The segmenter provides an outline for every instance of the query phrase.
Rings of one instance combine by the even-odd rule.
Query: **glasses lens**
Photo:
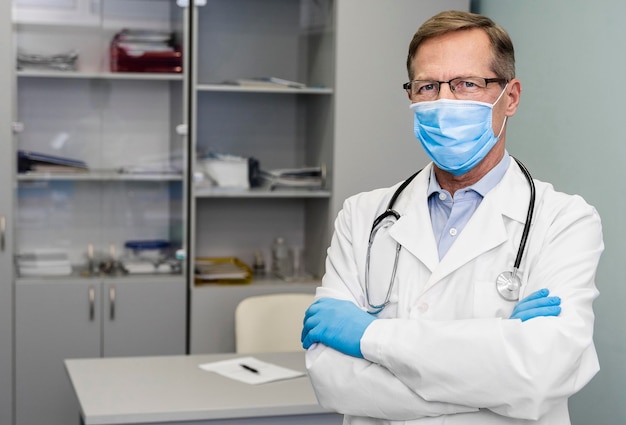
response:
[[[411,96],[424,100],[432,99],[436,97],[439,92],[439,84],[437,81],[419,80],[415,80],[411,82]]]
[[[452,90],[458,98],[459,97],[470,98],[480,94],[486,87],[486,82],[484,78],[474,77],[462,77],[450,81],[450,85]]]

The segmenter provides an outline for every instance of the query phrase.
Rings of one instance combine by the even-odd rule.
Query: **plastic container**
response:
[[[291,264],[288,247],[283,237],[277,237],[272,244],[272,261],[271,268],[273,276],[281,279],[285,279],[292,275]]]
[[[125,242],[125,254],[124,256],[127,261],[136,262],[149,262],[157,264],[166,260],[170,253],[170,242],[166,240],[132,240]]]

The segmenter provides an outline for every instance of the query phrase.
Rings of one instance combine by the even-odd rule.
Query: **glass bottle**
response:
[[[272,245],[272,262],[271,266],[272,270],[272,276],[279,278],[284,279],[290,276],[289,265],[290,267],[289,255],[289,251],[285,239],[281,237],[277,237],[274,241]]]

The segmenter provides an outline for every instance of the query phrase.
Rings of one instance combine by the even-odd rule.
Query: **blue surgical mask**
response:
[[[433,162],[441,169],[456,175],[461,175],[466,173],[476,166],[489,152],[499,139],[506,122],[506,116],[499,133],[496,137],[492,128],[492,110],[504,93],[506,86],[496,101],[492,104],[477,101],[442,99],[411,104],[410,108],[414,111],[414,129],[415,135]]]

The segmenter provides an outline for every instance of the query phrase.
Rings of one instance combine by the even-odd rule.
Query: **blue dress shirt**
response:
[[[500,182],[507,170],[510,162],[510,155],[505,151],[503,157],[499,163],[477,182],[469,187],[457,190],[453,198],[449,192],[441,188],[435,177],[434,168],[432,168],[428,190],[428,204],[434,235],[438,246],[439,260],[443,258],[448,251],[480,204],[485,195]]]

